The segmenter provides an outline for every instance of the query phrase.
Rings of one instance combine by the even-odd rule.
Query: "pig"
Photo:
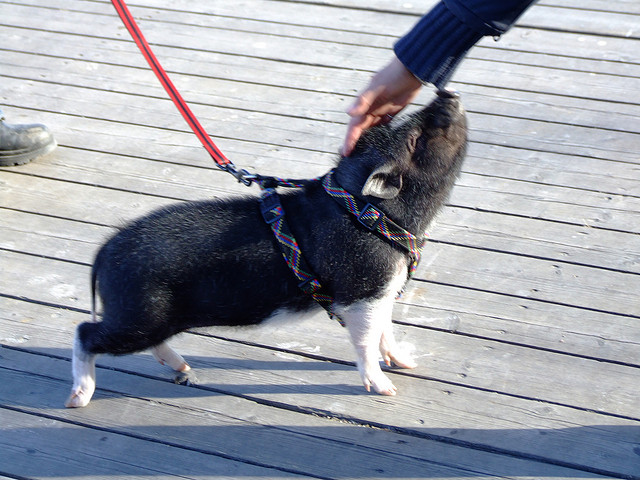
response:
[[[274,235],[262,216],[257,198],[245,196],[236,198],[182,203],[162,208],[123,227],[98,250],[92,269],[92,320],[78,325],[75,336],[72,361],[73,385],[66,407],[87,406],[95,390],[95,361],[98,354],[120,355],[150,349],[157,360],[184,374],[190,370],[189,364],[166,343],[167,339],[190,328],[253,325],[282,312],[296,316],[319,309],[317,302],[299,288],[299,282],[284,260]],[[325,192],[319,179],[280,196],[289,226],[309,266],[333,300],[333,312],[344,321],[356,353],[358,371],[365,388],[383,395],[396,395],[397,388],[381,369],[379,358],[400,368],[413,368],[417,364],[394,340],[391,315],[395,299],[406,283],[413,258],[409,253],[371,231]],[[439,209],[446,201],[458,175],[466,153],[467,137],[466,116],[458,95],[441,89],[429,105],[407,117],[370,129],[360,139],[351,155],[339,159],[332,176],[345,190],[371,204],[415,236],[421,238]],[[96,316],[96,289],[102,304],[101,321]]]

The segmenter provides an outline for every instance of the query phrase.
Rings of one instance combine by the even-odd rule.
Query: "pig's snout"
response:
[[[436,92],[437,96],[441,99],[448,100],[454,100],[452,99],[458,100],[460,96],[456,91],[445,89],[438,89]]]
[[[444,89],[440,89],[436,91],[437,98],[435,100],[435,105],[440,109],[455,114],[464,112],[460,99],[460,94],[456,91]]]
[[[445,128],[449,126],[463,123],[465,114],[459,93],[452,90],[440,89],[436,91],[436,98],[432,103],[430,108],[426,109],[431,112],[431,126],[438,128]]]

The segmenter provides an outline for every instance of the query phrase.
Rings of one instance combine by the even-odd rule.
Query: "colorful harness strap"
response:
[[[412,276],[417,268],[420,259],[421,251],[426,240],[426,235],[419,239],[414,235],[398,225],[381,211],[371,204],[364,201],[356,197],[348,192],[339,185],[333,177],[333,171],[324,177],[322,184],[326,192],[349,212],[357,217],[358,221],[368,229],[378,234],[408,252],[412,261],[409,267],[409,276]]]
[[[262,216],[273,232],[287,264],[299,282],[299,289],[308,294],[325,309],[331,318],[335,318],[344,327],[345,322],[335,314],[333,307],[333,298],[329,295],[321,284],[304,258],[298,243],[292,233],[285,218],[285,213],[275,188],[269,187],[265,188],[265,184],[257,181],[264,189],[260,200]],[[358,221],[368,229],[408,252],[412,261],[409,267],[408,278],[415,272],[420,258],[420,252],[426,240],[426,236],[420,239],[395,223],[376,207],[357,198],[338,185],[330,171],[322,180],[322,184],[326,192],[348,211],[357,217]],[[320,179],[299,181],[300,183],[291,182],[279,183],[279,179],[275,179],[275,186],[303,187],[309,183]]]
[[[271,228],[279,245],[285,261],[299,282],[298,287],[304,292],[309,295],[326,310],[330,318],[335,318],[344,328],[345,324],[333,311],[333,298],[328,295],[303,257],[298,243],[292,233],[285,219],[285,214],[278,195],[274,188],[265,188],[260,199],[262,217]]]

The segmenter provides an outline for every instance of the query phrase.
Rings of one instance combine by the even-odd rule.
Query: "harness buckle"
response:
[[[371,231],[375,230],[380,222],[384,216],[384,214],[374,206],[370,203],[366,203],[368,204],[363,208],[361,212],[357,217],[358,221],[368,229]]]
[[[266,189],[264,192],[260,200],[261,213],[266,223],[270,225],[284,216],[284,211],[280,202],[278,195],[274,189]]]
[[[298,287],[306,294],[311,295],[315,293],[321,289],[321,285],[317,279],[313,277],[311,277],[299,283]]]

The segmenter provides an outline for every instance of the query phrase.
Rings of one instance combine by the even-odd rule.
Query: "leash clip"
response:
[[[229,162],[229,163],[223,165],[219,165],[221,169],[231,174],[240,183],[242,183],[247,186],[251,186],[252,182],[257,178],[258,175],[252,174],[245,169],[238,171],[233,163]]]

